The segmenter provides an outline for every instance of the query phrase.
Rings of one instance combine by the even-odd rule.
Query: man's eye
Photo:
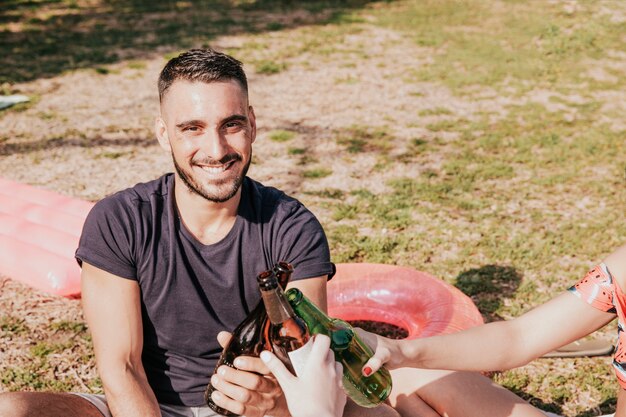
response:
[[[225,133],[232,134],[234,134],[240,132],[244,127],[243,123],[238,121],[234,121],[232,122],[228,122],[224,124],[224,128]]]
[[[198,126],[186,126],[188,127],[184,127],[183,130],[185,132],[196,132],[200,129],[199,128]]]

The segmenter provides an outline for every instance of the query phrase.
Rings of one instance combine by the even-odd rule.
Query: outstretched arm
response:
[[[591,306],[571,293],[565,293],[511,321],[493,322],[453,334],[413,340],[391,340],[360,330],[359,332],[366,342],[375,348],[376,353],[364,367],[364,374],[375,371],[385,362],[390,369],[401,367],[478,371],[504,370],[520,366],[550,351],[587,335],[600,328],[615,318],[615,314],[603,312]]]
[[[157,401],[152,390],[147,381],[141,360],[143,337],[139,287],[137,282],[115,276],[83,261],[82,268],[82,300],[85,317],[90,329],[94,346],[97,365],[107,398],[108,405],[114,417],[160,417],[161,415]]]

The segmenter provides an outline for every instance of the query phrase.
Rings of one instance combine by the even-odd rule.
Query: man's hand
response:
[[[258,358],[246,356],[240,356],[233,361],[236,369],[222,365],[211,379],[211,383],[216,389],[211,396],[214,402],[219,406],[234,413],[248,417],[262,417],[267,414],[278,417],[289,415],[284,395],[279,385],[265,364]],[[230,333],[221,331],[218,335],[218,341],[222,347],[226,346],[231,337]]]

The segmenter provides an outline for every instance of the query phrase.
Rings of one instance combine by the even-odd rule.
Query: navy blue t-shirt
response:
[[[209,245],[202,244],[188,231],[179,217],[174,198],[174,175],[169,173],[159,179],[119,192],[98,202],[87,217],[76,254],[79,263],[85,262],[122,278],[138,281],[141,291],[144,342],[142,358],[147,378],[159,402],[178,405],[197,406],[204,404],[203,393],[222,350],[216,339],[217,332],[224,330],[232,331],[256,305],[261,297],[255,277],[278,261],[289,261],[295,268],[292,280],[322,276],[332,273],[328,243],[320,223],[300,202],[275,189],[246,178],[242,185],[242,195],[236,220],[230,232],[219,242]]]

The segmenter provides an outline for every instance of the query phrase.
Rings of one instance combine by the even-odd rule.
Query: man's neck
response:
[[[207,245],[216,243],[223,239],[233,227],[237,216],[238,208],[241,197],[241,186],[235,196],[223,203],[211,202],[191,190],[175,175],[175,198],[179,216],[187,229],[201,243]]]

